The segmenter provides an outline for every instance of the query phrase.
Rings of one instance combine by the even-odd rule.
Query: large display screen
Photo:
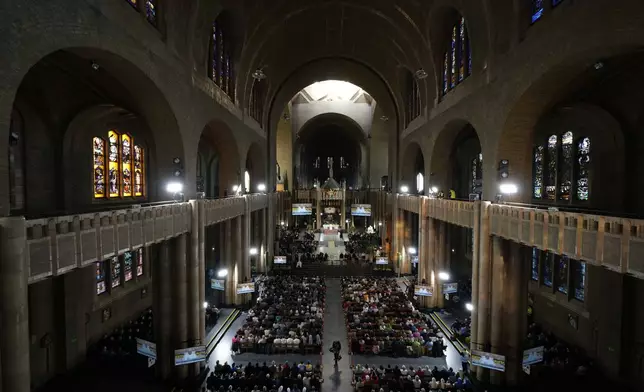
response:
[[[312,203],[295,203],[293,204],[292,205],[292,215],[295,216],[305,216],[312,215]]]
[[[544,346],[540,346],[535,348],[524,350],[523,355],[523,360],[522,365],[527,366],[539,363],[544,360]]]
[[[353,216],[357,216],[370,217],[371,215],[371,205],[369,204],[352,204],[351,209],[351,215]]]
[[[197,346],[195,347],[175,350],[174,354],[175,356],[175,366],[179,366],[193,363],[202,362],[206,360],[206,346]]]
[[[285,264],[287,263],[287,259],[286,256],[274,256],[273,264]]]
[[[253,293],[255,290],[255,284],[252,282],[248,283],[238,283],[236,289],[236,293],[239,294]]]
[[[226,282],[222,279],[211,279],[211,289],[212,289],[220,291],[224,291],[225,289],[224,282]]]
[[[156,344],[136,337],[137,349],[137,353],[152,359],[157,359],[157,353]]]
[[[428,285],[415,285],[414,291],[414,295],[417,296],[433,296],[433,287]]]
[[[491,353],[474,350],[472,350],[471,357],[471,361],[472,365],[490,369],[503,372],[505,371],[505,365],[506,361],[505,356]]]
[[[378,265],[386,265],[389,263],[387,257],[377,256],[375,259],[375,264]]]
[[[458,292],[458,283],[444,283],[443,286],[443,293],[446,294],[454,294]]]

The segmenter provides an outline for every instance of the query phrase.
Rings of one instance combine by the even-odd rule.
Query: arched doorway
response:
[[[197,166],[197,192],[203,192],[203,197],[212,198],[229,196],[237,192],[238,186],[243,186],[244,174],[241,170],[237,142],[228,126],[220,121],[212,121],[204,128],[199,142]]]
[[[402,167],[401,186],[405,186],[409,193],[424,195],[427,188],[425,177],[425,159],[420,145],[416,142],[411,142],[404,150]]]

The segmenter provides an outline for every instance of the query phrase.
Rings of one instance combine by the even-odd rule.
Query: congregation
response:
[[[219,391],[248,392],[313,392],[320,391],[322,381],[322,370],[319,364],[313,365],[309,362],[302,362],[290,365],[288,361],[277,365],[274,360],[268,365],[265,361],[262,365],[249,363],[245,366],[234,363],[230,366],[227,362],[221,365],[217,360],[214,370],[210,372],[206,380],[206,386],[201,390],[210,392]]]
[[[246,321],[233,338],[232,347],[233,352],[250,352],[268,354],[279,352],[320,352],[322,343],[322,335],[326,288],[324,279],[317,277],[275,276],[257,280],[258,296],[256,304],[249,311]]]
[[[440,357],[444,355],[445,346],[442,338],[442,334],[430,318],[416,309],[407,296],[401,289],[395,279],[355,278],[342,278],[343,302],[345,312],[350,348],[350,352],[362,354],[371,354],[398,357],[406,356],[411,357],[418,357],[428,355],[434,357]]]
[[[353,384],[356,392],[367,392],[372,391],[385,392],[402,391],[406,392],[443,391],[464,391],[472,389],[471,381],[461,372],[456,372],[452,369],[447,369],[427,366],[407,367],[405,365],[392,367],[391,365],[375,367],[371,367],[368,365],[363,366],[358,364],[353,368]]]

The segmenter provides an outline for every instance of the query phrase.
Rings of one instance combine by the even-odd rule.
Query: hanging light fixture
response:
[[[415,72],[415,76],[418,80],[422,80],[428,77],[428,74],[422,67]]]
[[[266,78],[266,74],[264,72],[262,68],[257,68],[252,74],[253,79],[254,79],[258,81],[264,80]]]

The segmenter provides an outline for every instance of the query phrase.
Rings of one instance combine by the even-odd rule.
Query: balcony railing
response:
[[[87,266],[97,261],[104,260],[125,252],[173,238],[189,231],[191,227],[192,207],[189,202],[180,202],[100,212],[26,220],[27,252],[26,258],[29,269],[29,282],[33,283],[51,276],[61,275],[73,269]],[[204,205],[207,226],[245,214],[248,202],[248,211],[255,211],[268,207],[268,194],[253,194],[248,196],[198,201]]]

